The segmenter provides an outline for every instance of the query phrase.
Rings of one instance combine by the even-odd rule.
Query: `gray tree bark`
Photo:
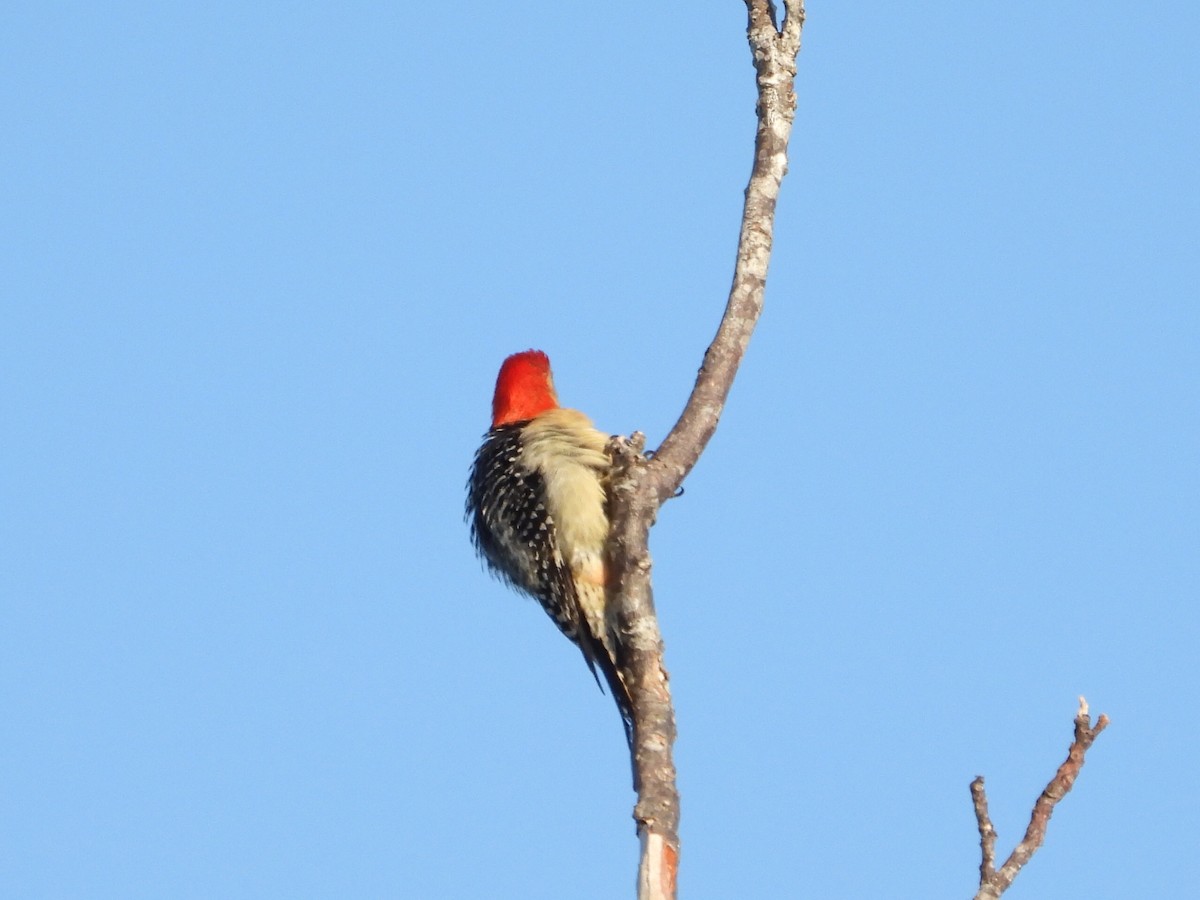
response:
[[[634,704],[633,776],[638,797],[634,813],[641,843],[638,888],[639,900],[672,900],[676,895],[680,810],[672,752],[676,731],[668,675],[663,660],[663,644],[654,609],[648,536],[660,505],[676,493],[714,433],[734,378],[762,309],[778,194],[787,168],[787,151],[796,105],[794,82],[804,16],[803,0],[787,4],[783,28],[777,26],[776,11],[770,0],[745,0],[748,12],[747,33],[757,77],[757,126],[753,166],[747,189],[731,291],[716,335],[706,352],[694,388],[678,421],[650,460],[643,455],[644,436],[615,441],[608,568],[611,597],[616,608],[620,664]]]

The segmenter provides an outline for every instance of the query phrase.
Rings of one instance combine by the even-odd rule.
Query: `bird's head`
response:
[[[527,350],[512,355],[505,359],[498,374],[493,401],[493,427],[530,419],[541,413],[559,407],[548,357],[544,352],[537,350]]]

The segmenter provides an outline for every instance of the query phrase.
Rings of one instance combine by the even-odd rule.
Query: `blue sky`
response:
[[[607,898],[630,896],[636,851],[620,722],[578,658],[540,611],[481,573],[462,525],[463,484],[502,357],[534,345],[552,354],[560,396],[609,430],[663,436],[680,409],[725,300],[753,133],[753,85],[740,2],[656,6],[618,0],[601,4],[10,4],[0,34],[0,299],[0,455],[0,895],[27,898]],[[1113,718],[1012,898],[1177,896],[1197,879],[1197,726],[1200,455],[1200,75],[1195,4],[813,4],[801,59],[798,114],[764,316],[710,449],[652,534],[657,595],[678,711],[684,897],[763,897],[970,897],[979,859],[967,783],[984,773],[1004,854],[1021,835],[1032,802],[1065,754],[1078,694]]]

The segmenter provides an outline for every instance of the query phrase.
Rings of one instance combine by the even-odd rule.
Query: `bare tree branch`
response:
[[[641,858],[638,877],[638,897],[647,900],[673,900],[676,893],[679,809],[672,750],[675,734],[675,722],[666,669],[663,663],[663,646],[653,603],[647,533],[660,504],[641,476],[645,474],[644,436],[636,432],[628,442],[616,438],[613,443],[615,470],[611,496],[612,529],[609,540],[609,588],[616,607],[618,659],[634,708],[633,784],[639,796],[634,811],[641,843]]]
[[[805,13],[802,1],[789,5],[782,32],[774,28],[769,0],[746,0],[749,16],[747,32],[757,76],[757,128],[753,166],[746,193],[734,275],[727,306],[716,335],[706,353],[693,390],[684,411],[660,447],[650,467],[660,503],[672,495],[695,464],[715,430],[724,404],[761,311],[773,238],[774,212],[782,181],[787,169],[787,152],[796,104],[794,81]]]
[[[1109,724],[1109,718],[1102,713],[1092,727],[1088,706],[1085,699],[1081,696],[1079,709],[1075,718],[1074,739],[1069,749],[1068,755],[1034,805],[1030,822],[1023,838],[1000,868],[995,869],[995,848],[996,834],[989,817],[983,776],[979,776],[971,784],[971,791],[981,842],[980,888],[974,900],[996,900],[1007,890],[1023,866],[1028,862],[1043,843],[1050,817],[1055,807],[1071,789],[1084,763],[1086,753],[1097,737]]]
[[[777,28],[772,0],[745,0],[748,11],[748,36],[757,76],[757,127],[753,168],[748,184],[731,292],[717,334],[707,350],[694,388],[682,414],[652,460],[643,455],[645,437],[636,433],[629,441],[615,440],[611,448],[615,465],[609,510],[612,526],[608,552],[609,585],[615,609],[621,668],[634,705],[633,781],[639,796],[634,813],[642,843],[637,892],[640,900],[674,900],[679,850],[679,803],[672,752],[676,731],[662,642],[653,602],[648,534],[661,504],[675,493],[700,456],[716,428],[735,375],[760,314],[772,244],[776,201],[787,166],[787,148],[795,112],[794,80],[804,18],[803,0],[788,3],[782,29]]]
[[[995,846],[997,835],[990,818],[983,776],[978,776],[971,784],[970,788],[977,820],[981,846],[980,885],[988,884],[994,877]]]

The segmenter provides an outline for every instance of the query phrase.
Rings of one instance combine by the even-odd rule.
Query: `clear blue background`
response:
[[[593,4],[9,3],[0,28],[0,417],[0,896],[18,898],[611,898],[631,896],[636,852],[626,756],[616,714],[542,612],[481,574],[461,520],[465,471],[487,420],[494,371],[506,353],[536,345],[552,354],[561,397],[613,432],[643,429],[657,443],[677,416],[724,303],[751,149],[754,98],[742,3],[652,4],[618,0]],[[985,773],[1004,855],[1023,832],[1031,804],[1064,756],[1079,693],[1113,718],[1012,898],[1180,897],[1200,876],[1197,747],[1200,442],[1200,71],[1196,4],[812,4],[801,61],[798,114],[764,315],[711,448],[653,533],[656,589],[678,710],[684,897],[970,897],[979,857],[967,783]]]

